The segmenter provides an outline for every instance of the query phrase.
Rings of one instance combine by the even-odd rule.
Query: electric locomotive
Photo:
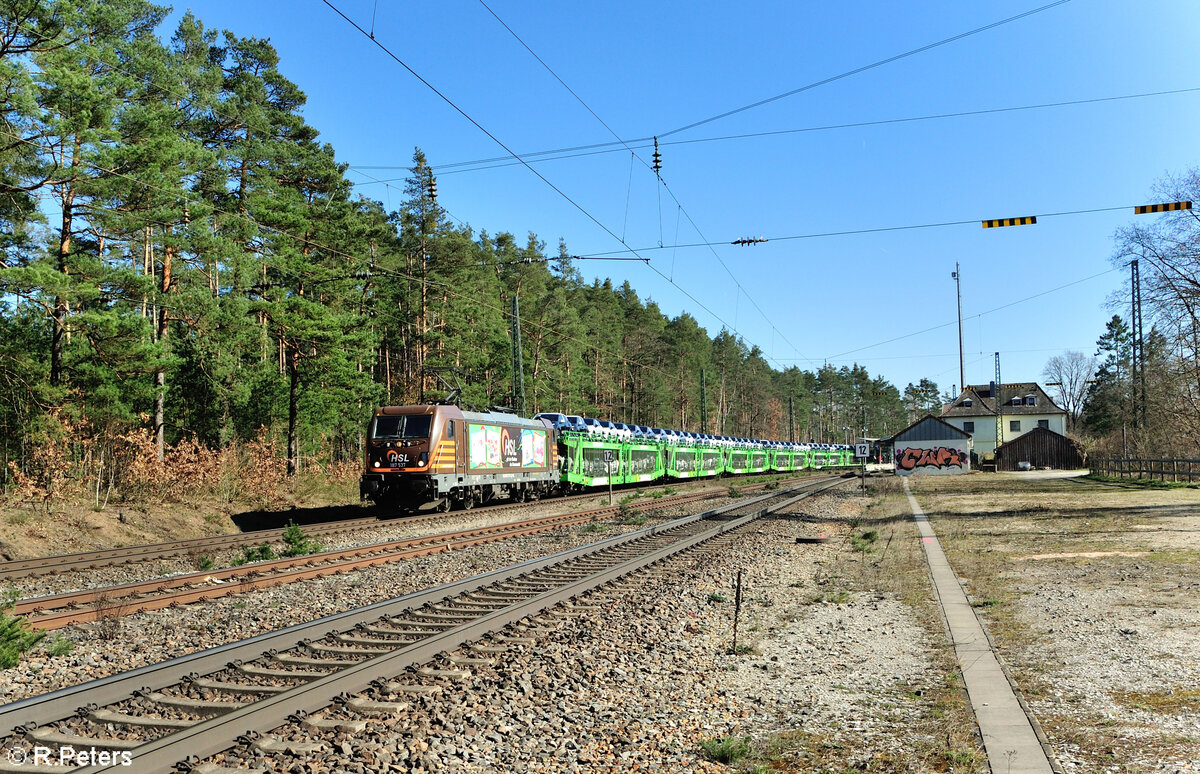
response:
[[[841,445],[790,443],[669,430],[548,412],[528,420],[497,409],[482,413],[464,411],[455,405],[440,404],[376,408],[368,425],[364,472],[360,481],[360,496],[383,506],[409,511],[433,502],[443,512],[454,506],[467,509],[502,497],[518,501],[591,488],[644,482],[850,466],[853,462],[851,447]]]
[[[380,407],[374,412],[367,429],[364,472],[360,480],[360,496],[381,505],[409,510],[434,501],[440,511],[449,510],[452,504],[467,509],[503,496],[516,500],[535,499],[555,489],[558,481],[555,431],[548,422],[496,411],[481,413],[464,411],[455,405],[433,404],[427,405]]]

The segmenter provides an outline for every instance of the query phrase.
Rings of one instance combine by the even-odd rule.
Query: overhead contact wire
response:
[[[659,140],[662,147],[758,138],[919,122],[1066,107],[1200,92],[1200,86],[1188,88],[1014,106],[844,123],[687,139]],[[540,162],[571,159],[617,152],[623,148],[647,149],[651,147],[652,136],[633,139],[522,153],[525,159]],[[483,171],[517,165],[511,156],[498,156],[490,158],[430,165],[441,174]],[[398,170],[410,167],[394,165],[350,165],[357,169]],[[385,182],[404,179],[396,178]]]
[[[766,237],[767,241],[772,242],[824,238],[841,236],[860,235],[980,224],[985,218],[971,219],[859,229]],[[1043,218],[1132,210],[1134,205],[1116,206],[1044,213],[1036,213],[1034,217]],[[716,246],[730,244],[731,240],[724,241],[708,241],[667,245],[661,247],[649,246],[638,248],[639,252],[648,252],[661,249],[680,249]],[[595,258],[616,255],[627,251],[599,251],[580,257]]]
[[[364,29],[328,0],[322,0],[323,3],[428,88],[463,117],[508,153],[512,158],[516,159],[587,218],[623,245],[624,241],[619,237],[586,209],[539,172],[481,124],[424,78],[382,43],[367,33]],[[641,259],[647,262],[650,259]]]
[[[656,179],[668,192],[702,239],[706,238],[680,201],[656,170],[636,153],[586,102],[581,96],[577,93],[508,25],[482,0],[478,1],[561,85],[613,136],[613,137],[631,153],[630,186],[632,178],[632,162],[635,157],[645,166],[655,172]],[[727,266],[716,250],[712,249],[713,254],[741,292],[746,296],[773,331],[778,331],[778,329]],[[672,285],[686,293],[674,280],[673,267],[670,276],[656,270],[658,274]],[[660,236],[659,245],[662,246],[661,233],[661,188],[659,194],[659,218]],[[776,360],[768,353],[764,353],[769,360],[774,360],[781,368],[783,364]],[[626,223],[628,217],[629,195],[627,190],[626,213]],[[729,329],[738,334],[736,317],[734,325]],[[795,352],[795,345],[783,337]],[[646,259],[646,266],[651,266],[649,259]],[[688,293],[689,298],[695,301],[695,297]]]
[[[1056,1],[1002,20],[995,22],[859,67],[753,103],[746,105],[658,134],[660,138],[669,136],[768,104],[776,101],[866,72],[937,48],[1007,24],[1070,2],[1072,0],[1056,0]]]

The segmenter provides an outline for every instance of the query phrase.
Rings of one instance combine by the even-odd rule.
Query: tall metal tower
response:
[[[1001,377],[1000,353],[995,351],[995,363],[993,399],[996,412],[996,448],[1003,444],[1002,396],[1003,392]]]
[[[523,370],[523,362],[520,324],[519,301],[518,296],[514,294],[512,301],[512,352],[513,374],[513,397],[514,407],[521,417],[526,413],[525,392]]]

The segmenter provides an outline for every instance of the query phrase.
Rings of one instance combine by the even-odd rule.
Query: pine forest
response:
[[[297,474],[356,475],[365,422],[374,406],[432,401],[459,384],[464,407],[509,406],[521,412],[557,411],[686,430],[766,438],[844,442],[865,427],[876,436],[900,430],[917,411],[937,410],[940,397],[932,382],[901,392],[859,367],[773,370],[761,352],[724,329],[713,336],[687,313],[671,319],[628,284],[584,280],[562,241],[550,248],[535,234],[483,233],[451,221],[436,203],[428,160],[416,148],[403,202],[394,210],[352,193],[343,162],[302,115],[306,97],[268,42],[206,27],[196,16],[185,14],[167,41],[159,36],[168,9],[139,0],[74,3],[3,0],[0,24],[0,256],[0,468],[4,491],[24,497],[168,498],[202,487],[232,497],[250,481],[282,481]],[[521,354],[513,357],[514,300],[519,303]],[[524,405],[513,388],[516,363],[522,366]]]

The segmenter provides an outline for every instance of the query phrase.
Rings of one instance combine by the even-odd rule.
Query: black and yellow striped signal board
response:
[[[1026,216],[1024,217],[1009,218],[986,220],[982,221],[982,228],[992,228],[1012,226],[1037,224],[1036,216]]]
[[[1142,214],[1155,213],[1180,210],[1188,210],[1192,209],[1192,201],[1179,201],[1175,202],[1136,206],[1135,209],[1135,214]]]

